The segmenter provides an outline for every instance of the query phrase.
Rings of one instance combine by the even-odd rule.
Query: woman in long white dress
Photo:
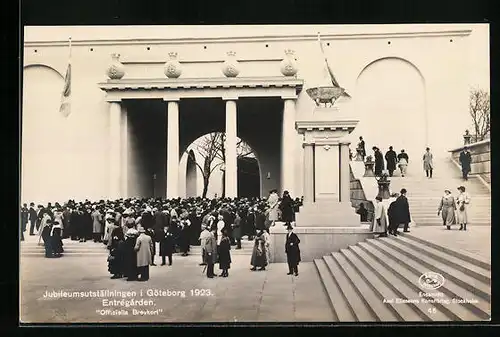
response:
[[[272,190],[269,196],[267,201],[268,205],[268,219],[271,223],[271,226],[274,226],[276,221],[278,221],[278,213],[279,197],[276,190]]]
[[[451,230],[451,226],[455,224],[455,213],[456,207],[455,198],[451,194],[451,190],[445,190],[445,195],[441,199],[437,214],[440,215],[441,212],[443,222],[443,226],[447,226],[447,230]]]
[[[461,186],[457,188],[459,189],[460,193],[457,198],[457,223],[461,225],[460,226],[459,230],[466,230],[466,228],[468,221],[467,209],[470,202],[470,198],[468,194],[467,195],[466,190],[464,186]]]

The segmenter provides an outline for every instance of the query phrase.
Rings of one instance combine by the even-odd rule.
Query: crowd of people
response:
[[[218,262],[223,277],[227,277],[231,262],[230,253],[231,246],[241,250],[241,240],[244,235],[255,242],[251,259],[252,270],[264,270],[269,262],[269,228],[279,221],[284,222],[289,231],[293,230],[292,224],[302,203],[302,198],[292,199],[286,190],[281,197],[273,189],[267,198],[223,198],[211,199],[201,198],[173,199],[169,200],[158,198],[141,199],[137,198],[78,202],[70,200],[62,205],[58,203],[35,207],[35,203],[24,204],[21,210],[21,240],[24,240],[24,233],[29,223],[29,235],[38,235],[40,244],[45,245],[46,257],[60,257],[63,252],[62,238],[67,238],[81,242],[89,240],[103,243],[109,249],[108,269],[114,279],[125,277],[129,280],[147,280],[149,276],[149,266],[155,266],[156,243],[159,243],[159,255],[162,259],[161,265],[172,264],[172,254],[177,252],[186,257],[192,245],[202,245],[202,265],[206,265],[207,277],[214,277],[214,264]]]

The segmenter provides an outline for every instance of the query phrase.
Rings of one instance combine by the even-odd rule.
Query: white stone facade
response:
[[[232,131],[230,142],[238,135],[255,149],[261,172],[261,193],[265,196],[271,187],[291,190],[293,195],[303,195],[303,161],[302,136],[291,126],[312,113],[315,105],[303,89],[324,83],[325,72],[316,34],[320,30],[326,54],[337,79],[351,96],[351,100],[339,101],[338,105],[343,112],[360,121],[350,138],[354,150],[357,137],[362,134],[369,146],[376,145],[385,150],[391,144],[397,150],[402,146],[415,158],[420,158],[425,146],[430,146],[436,156],[447,156],[447,150],[455,146],[468,124],[468,92],[469,86],[468,39],[472,29],[466,25],[354,26],[259,27],[218,30],[204,27],[188,31],[154,28],[132,29],[128,27],[75,27],[59,28],[26,27],[24,46],[22,156],[22,200],[43,202],[69,199],[92,199],[146,195],[144,173],[135,164],[141,161],[132,144],[135,140],[127,115],[127,104],[120,104],[124,98],[162,98],[168,130],[175,129],[183,113],[182,99],[208,97],[224,100],[221,111],[231,117],[224,126]],[[241,113],[239,99],[246,96],[272,96],[281,101],[282,125],[286,130],[276,129],[277,139],[287,139],[273,152],[266,152],[264,144],[256,145],[236,132],[235,124]],[[169,159],[168,153],[183,152],[191,142],[203,134],[183,138],[181,128],[178,135],[165,133],[156,136],[166,149],[155,152],[158,167],[173,167],[176,155]],[[165,180],[154,187],[156,195],[176,196],[182,194],[182,171],[159,169],[154,172]],[[65,119],[58,111],[68,58],[68,36],[72,36],[72,76],[71,115]],[[107,82],[106,70],[114,53],[119,54],[125,73],[123,79]],[[228,51],[234,51],[240,71],[235,78],[226,78],[221,70]],[[171,52],[176,52],[182,69],[180,77],[167,79],[164,68]],[[293,50],[298,73],[287,78],[281,72],[281,63],[288,49]],[[227,196],[235,196],[235,174],[226,177]],[[174,90],[171,85],[177,83],[191,83],[195,88]],[[127,90],[105,90],[108,85],[127,86]],[[157,87],[149,90],[133,89],[143,85]],[[170,90],[160,88],[167,80]],[[171,137],[182,137],[176,144]],[[229,80],[234,80],[230,86],[223,85]]]

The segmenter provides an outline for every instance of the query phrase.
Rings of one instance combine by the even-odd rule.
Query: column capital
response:
[[[282,96],[282,98],[281,96],[282,100],[286,101],[284,100],[290,100],[295,101],[299,98],[298,97],[297,95],[288,95],[286,96]]]
[[[308,146],[313,146],[317,144],[314,142],[303,142],[302,145],[303,149],[304,148]]]
[[[122,99],[121,98],[117,98],[113,97],[115,98],[108,98],[107,101],[109,103],[122,103]]]
[[[240,98],[236,95],[227,95],[225,96],[221,96],[222,100],[227,101],[236,101]]]

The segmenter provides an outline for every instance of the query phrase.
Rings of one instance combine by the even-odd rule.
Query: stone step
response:
[[[490,303],[467,290],[458,285],[446,277],[445,283],[438,289],[450,298],[457,298],[465,300],[477,300],[479,303],[465,303],[461,305],[483,320],[490,319]],[[370,239],[366,242],[387,256],[391,256],[396,261],[414,274],[413,282],[417,283],[418,278],[423,274],[430,271],[439,272],[434,268],[430,268],[425,266],[418,262],[412,257],[407,256],[388,246],[385,241],[377,239]]]
[[[337,284],[329,270],[324,259],[315,259],[314,263],[319,274],[320,279],[323,285],[327,295],[329,299],[329,302],[337,319],[337,321],[342,322],[355,322],[356,320],[347,301],[341,292]]]
[[[384,303],[384,299],[388,299],[396,297],[394,293],[382,283],[382,281],[373,273],[365,267],[362,264],[350,250],[342,249],[341,254],[335,253],[331,253],[351,281],[352,285],[356,287],[360,296],[364,299],[365,303],[371,310],[373,315],[377,317],[377,321],[385,322],[396,321],[403,321],[407,320],[414,315],[413,311],[407,305],[403,304],[396,308],[394,304]]]
[[[375,318],[362,300],[359,296],[357,292],[345,275],[337,263],[332,256],[324,256],[323,258],[332,276],[335,280],[340,290],[350,307],[351,311],[354,315],[356,321],[361,322],[370,322],[375,320]]]
[[[378,262],[361,248],[358,246],[350,246],[349,249],[363,264],[357,264],[358,271],[367,278],[376,289],[380,289],[381,292],[387,289],[384,294],[385,299],[397,298],[406,299],[419,299],[418,291],[413,289],[403,282],[391,271]],[[424,303],[420,302],[415,303],[395,304],[395,309],[404,321],[449,321],[454,319],[454,315],[450,317],[440,310],[433,313],[436,307],[429,303]],[[407,307],[413,310],[411,315],[406,310]],[[378,278],[383,284],[373,281]],[[392,295],[388,292],[392,290]],[[368,270],[372,271],[369,274]],[[394,304],[389,305],[394,306]]]
[[[403,237],[422,244],[428,247],[433,248],[453,256],[459,259],[467,262],[489,271],[491,272],[491,266],[490,262],[485,260],[481,257],[464,251],[460,252],[435,243],[418,237],[413,234],[409,233],[401,233]]]
[[[391,237],[391,239],[398,241],[404,245],[430,257],[454,268],[480,281],[489,286],[491,285],[491,272],[481,267],[458,258],[443,251],[418,242],[410,239],[404,236]]]
[[[422,253],[408,246],[401,242],[389,237],[385,238],[381,238],[380,241],[384,242],[386,245],[412,259],[425,267],[430,268],[444,276],[447,281],[450,280],[452,281],[461,287],[489,302],[491,299],[491,293],[490,286],[479,280],[459,270],[455,269],[446,263],[444,263],[431,257],[427,253]]]
[[[418,276],[411,271],[394,256],[386,254],[384,251],[380,251],[377,247],[372,245],[367,242],[361,242],[358,245],[363,252],[368,255],[386,269],[386,274],[390,273],[409,288],[418,294],[423,291],[418,284]],[[446,316],[453,321],[472,321],[479,320],[480,317],[461,305],[449,305],[437,302],[435,303],[422,303],[425,305],[431,305],[437,308],[440,313]],[[436,297],[436,299],[442,298],[450,301],[455,296],[450,296],[445,293],[443,297]],[[427,313],[433,315],[432,310]],[[398,282],[394,284],[397,286]]]

